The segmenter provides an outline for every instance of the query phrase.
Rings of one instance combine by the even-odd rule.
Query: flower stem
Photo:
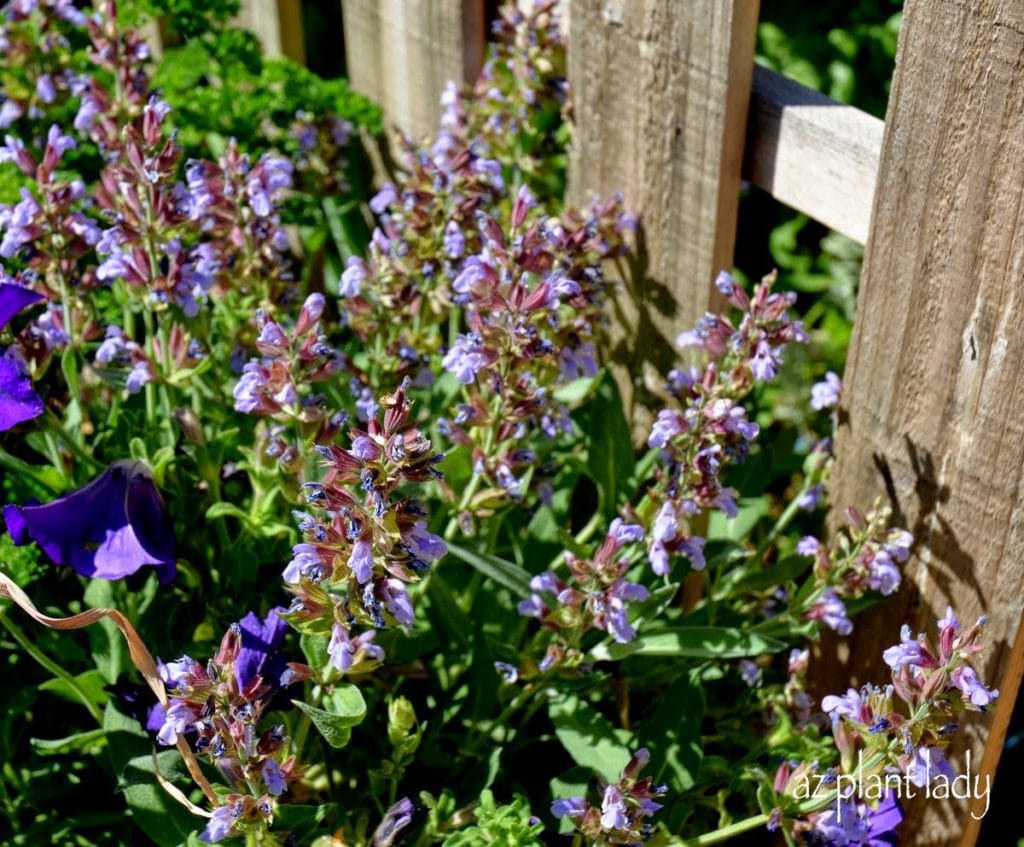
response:
[[[800,492],[793,498],[759,546],[753,556],[753,561],[761,561],[770,547],[781,533],[787,528],[799,511],[801,499],[814,486],[816,474],[809,474],[805,480]]]
[[[761,814],[737,822],[697,837],[685,840],[681,839],[670,842],[673,847],[704,847],[708,845],[720,843],[743,833],[767,824],[769,820],[769,815]]]
[[[0,609],[0,622],[8,631],[17,643],[44,668],[67,685],[78,697],[98,724],[102,727],[103,721],[102,714],[81,685],[75,678],[33,644],[15,623],[9,619],[4,611]]]
[[[103,466],[95,458],[88,454],[73,436],[69,433],[60,420],[51,410],[47,409],[46,418],[49,428],[60,437],[64,447],[77,459],[95,471],[102,470]]]

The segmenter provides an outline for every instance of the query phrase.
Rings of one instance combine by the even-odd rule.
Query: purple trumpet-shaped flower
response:
[[[28,288],[15,283],[5,282],[0,282],[0,329],[6,326],[15,315],[25,308],[44,299],[43,296]]]
[[[851,799],[840,800],[837,808],[831,808],[816,819],[814,829],[810,837],[810,843],[824,847],[889,847],[897,843],[896,829],[903,820],[903,813],[894,794],[890,790],[874,809],[864,803],[859,803]]]
[[[582,817],[588,808],[585,799],[579,796],[561,799],[558,799],[553,802],[551,809],[552,815],[559,818],[563,817],[576,818]]]
[[[32,388],[17,359],[6,351],[0,350],[0,432],[5,431],[21,423],[39,416],[45,411],[42,401]],[[43,299],[41,295],[16,283],[0,282],[0,329],[7,325],[16,314],[26,307]]]
[[[168,584],[176,576],[175,543],[172,523],[148,467],[141,462],[124,460],[115,463],[85,487],[45,504],[19,506],[10,503],[3,508],[3,519],[15,545],[20,546],[33,541],[57,564],[67,565],[83,576],[117,580],[130,575],[147,565],[156,566],[160,584]]]
[[[234,672],[239,690],[243,690],[257,676],[262,677],[265,684],[275,685],[284,669],[284,662],[279,653],[289,626],[278,614],[283,608],[279,607],[270,610],[263,620],[253,612],[248,613],[239,623],[241,631],[241,647],[234,663]]]
[[[30,380],[22,372],[19,362],[8,352],[0,349],[0,432],[8,430],[19,424],[37,417],[45,412],[43,402],[33,389]]]
[[[264,760],[260,770],[261,775],[269,793],[275,796],[282,794],[287,789],[287,782],[280,768],[275,760],[268,758]]]
[[[628,823],[626,815],[627,811],[621,791],[617,785],[607,785],[602,801],[601,813],[601,825],[607,830],[622,829],[627,827]]]

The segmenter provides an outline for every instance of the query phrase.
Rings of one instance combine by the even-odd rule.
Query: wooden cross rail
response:
[[[743,173],[746,180],[769,193],[778,200],[862,244],[866,244],[882,145],[884,122],[855,108],[841,104],[822,94],[761,66],[755,66],[747,135],[747,146]]]
[[[899,596],[861,619],[847,652],[863,664],[834,663],[842,689],[854,678],[885,679],[879,648],[894,641],[902,620],[924,629],[952,602],[965,622],[987,610],[992,649],[980,671],[1002,689],[994,717],[971,723],[965,738],[987,774],[995,770],[1024,666],[1024,421],[1024,11],[1020,0],[907,0],[888,112],[884,124],[752,64],[758,0],[562,0],[568,18],[570,82],[573,86],[576,129],[570,166],[572,196],[623,190],[632,209],[642,215],[638,280],[630,292],[624,357],[638,378],[642,359],[671,357],[670,339],[702,314],[712,300],[711,282],[719,269],[731,265],[740,177],[867,246],[847,369],[833,485],[835,502],[867,504],[881,491],[919,542]],[[381,104],[390,120],[413,135],[432,132],[444,82],[471,79],[483,48],[484,0],[342,0],[351,82]],[[965,811],[946,802],[912,805],[902,843],[916,847],[973,846],[979,826]]]

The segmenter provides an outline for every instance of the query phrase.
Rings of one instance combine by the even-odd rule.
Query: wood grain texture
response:
[[[841,104],[822,94],[761,66],[755,66],[747,136],[744,177],[782,202],[862,244],[867,240],[884,127],[883,121],[855,108]]]
[[[859,620],[849,651],[852,658],[833,675],[833,686],[888,678],[878,654],[897,639],[900,622],[934,632],[935,619],[952,603],[964,623],[987,611],[989,649],[979,663],[979,675],[1005,692],[993,715],[969,718],[953,752],[953,766],[963,771],[968,750],[975,775],[986,744],[993,746],[987,762],[994,765],[1021,672],[1019,628],[1024,602],[1024,222],[1024,7],[1018,0],[907,0],[887,119],[878,183],[845,382],[834,479],[835,502],[869,505],[877,493],[888,495],[898,524],[911,529],[918,543],[900,593]],[[977,831],[964,808],[952,801],[912,802],[903,843],[915,847],[973,844]]]
[[[716,272],[732,267],[744,133],[749,101],[758,6],[757,0],[607,0],[569,0],[568,69],[575,125],[569,168],[570,201],[580,205],[594,192],[605,195],[622,190],[629,209],[640,217],[636,256],[626,290],[617,298],[619,332],[614,343],[614,359],[628,369],[628,379],[620,380],[629,409],[649,399],[644,388],[662,382],[664,373],[679,359],[673,340],[708,309]]]
[[[440,115],[439,99],[449,79],[459,83],[475,81],[482,62],[484,43],[484,0],[342,0],[349,81],[355,89],[381,104],[388,123],[417,138],[436,134]]]
[[[236,21],[238,25],[254,33],[262,45],[266,56],[274,58],[283,56],[301,64],[305,63],[304,33],[301,10],[301,0],[243,0]]]

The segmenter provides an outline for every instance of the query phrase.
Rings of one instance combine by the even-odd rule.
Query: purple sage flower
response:
[[[973,705],[983,709],[999,696],[998,690],[989,690],[978,678],[975,671],[969,666],[964,665],[954,669],[951,675],[951,681]]]
[[[813,618],[820,619],[829,627],[841,635],[849,635],[854,627],[848,617],[845,605],[833,588],[829,587],[823,593],[809,614]]]
[[[267,757],[260,768],[260,772],[267,789],[268,793],[274,796],[278,796],[286,790],[287,784],[285,778],[276,761]]]
[[[373,572],[374,561],[371,541],[359,540],[353,547],[348,562],[349,567],[359,583],[364,584],[369,581]]]
[[[369,202],[370,210],[377,215],[381,215],[386,211],[388,206],[397,203],[399,197],[395,185],[389,182],[385,184]]]
[[[839,403],[841,391],[841,380],[835,372],[829,371],[823,380],[813,385],[811,391],[811,408],[817,410],[821,410],[834,407]]]
[[[108,579],[120,579],[135,573],[144,566],[156,566],[160,584],[167,584],[176,576],[175,543],[172,523],[148,467],[142,462],[125,460],[114,463],[104,473],[82,488],[46,504],[18,506],[11,503],[3,507],[3,519],[15,545],[21,546],[33,541],[57,564],[67,565],[83,576]]]
[[[241,815],[243,809],[240,803],[222,805],[215,810],[198,839],[204,843],[217,843],[233,834],[233,825],[236,818]]]
[[[552,815],[559,818],[564,817],[574,818],[581,817],[586,811],[586,805],[583,797],[579,796],[555,800],[552,805],[551,810]]]
[[[390,808],[386,812],[383,819],[373,834],[372,847],[392,847],[396,836],[411,823],[414,814],[415,808],[410,798],[402,798]]]
[[[768,381],[774,378],[781,366],[781,360],[778,349],[773,349],[767,342],[761,341],[749,363],[756,380]]]
[[[917,639],[912,638],[909,626],[904,624],[901,629],[901,643],[886,649],[883,653],[883,659],[889,667],[895,671],[904,665],[919,666],[925,661],[922,646]]]
[[[796,551],[799,555],[813,557],[817,556],[818,552],[821,547],[821,543],[817,538],[808,535],[803,537],[796,545]]]
[[[347,260],[346,267],[341,275],[339,283],[339,295],[346,298],[359,296],[362,285],[368,278],[368,273],[365,262],[360,257],[354,256]]]
[[[478,372],[488,363],[481,339],[474,334],[460,336],[442,359],[442,366],[448,371],[454,374],[459,382],[463,384],[469,384],[474,381]]]
[[[923,787],[934,781],[940,774],[944,776],[951,782],[956,778],[956,773],[939,748],[922,745],[914,750],[912,757],[906,767],[906,774],[912,784],[918,787]]]

